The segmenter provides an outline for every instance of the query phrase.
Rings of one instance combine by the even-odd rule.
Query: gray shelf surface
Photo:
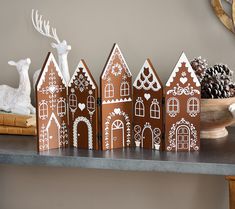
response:
[[[69,167],[103,169],[123,170],[130,171],[146,171],[165,172],[188,173],[202,174],[223,175],[235,175],[235,128],[229,128],[229,136],[224,138],[216,139],[201,139],[201,150],[198,152],[170,152],[130,148],[107,151],[77,150],[76,148],[56,149],[38,154],[36,150],[36,137],[26,136],[0,135],[0,164],[24,165],[35,166],[46,166]]]

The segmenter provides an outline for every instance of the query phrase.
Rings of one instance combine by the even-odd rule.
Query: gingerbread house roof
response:
[[[147,59],[141,69],[138,75],[137,76],[136,80],[134,81],[133,86],[137,89],[141,89],[157,91],[162,88],[162,85],[160,80],[156,73],[155,69],[154,68],[149,59]]]
[[[167,87],[169,87],[174,80],[174,77],[175,79],[177,73],[178,73],[180,68],[183,62],[184,63],[185,63],[186,68],[187,66],[188,71],[193,79],[193,81],[198,88],[200,86],[200,82],[199,82],[195,73],[194,72],[194,71],[191,66],[190,63],[187,58],[184,52],[183,52],[178,62],[175,67],[166,84]]]
[[[113,63],[113,61],[115,57],[115,55],[119,56],[120,61],[121,60],[123,67],[124,65],[124,70],[125,70],[127,75],[129,76],[127,77],[131,77],[132,75],[121,51],[118,45],[118,44],[115,43],[112,49],[108,59],[105,65],[105,67],[101,75],[102,80],[103,79],[106,79],[109,73],[110,73],[111,67]]]
[[[96,89],[97,87],[97,85],[89,70],[89,69],[86,64],[84,60],[82,59],[81,59],[69,83],[68,85],[70,88],[72,84],[76,78],[76,77],[78,74],[81,68],[82,70],[82,71],[85,75],[87,80],[91,86],[93,88],[91,89]]]
[[[47,67],[49,66],[51,61],[54,63],[56,71],[57,71],[58,75],[61,79],[63,84],[66,86],[67,86],[63,76],[55,59],[55,58],[51,52],[49,52],[45,61],[43,65],[42,69],[40,73],[39,78],[36,85],[37,89],[37,90],[41,90],[40,89],[42,85],[45,81],[46,72],[47,73],[49,68]]]

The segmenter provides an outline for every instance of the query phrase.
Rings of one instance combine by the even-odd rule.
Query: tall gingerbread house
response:
[[[120,48],[115,43],[100,78],[101,82],[101,114],[102,136],[102,149],[105,150],[109,149],[126,147],[131,145],[132,137],[132,75],[122,54]]]
[[[43,66],[36,85],[37,124],[38,130],[38,150],[41,151],[68,146],[69,142],[68,138],[67,119],[67,88],[66,83],[52,53],[48,53],[47,57]]]
[[[166,84],[165,91],[165,104],[166,108],[165,123],[165,147],[167,151],[184,151],[199,150],[200,146],[200,100],[201,96],[200,91],[200,84],[185,54],[183,53],[180,58],[173,71],[169,79]]]
[[[97,106],[98,92],[98,88],[96,83],[90,72],[90,71],[86,64],[84,60],[81,60],[78,65],[68,85],[68,102],[69,122],[70,138],[73,146],[82,149],[98,149],[98,111]]]
[[[134,140],[137,147],[141,147],[149,149],[154,149],[159,150],[162,144],[163,116],[162,100],[163,90],[162,84],[150,60],[148,58],[144,64],[136,78],[133,85],[133,109],[134,113],[133,117],[134,129]]]

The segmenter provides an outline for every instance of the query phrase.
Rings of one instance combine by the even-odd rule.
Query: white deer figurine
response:
[[[8,63],[9,65],[16,66],[16,68],[19,74],[20,79],[19,80],[19,86],[18,88],[14,88],[7,85],[0,85],[0,110],[13,113],[27,115],[31,114],[35,114],[35,108],[32,106],[31,101],[30,95],[31,91],[31,87],[28,72],[31,61],[28,57],[27,59],[23,59],[18,61],[19,62],[9,61]]]
[[[57,29],[53,28],[50,29],[49,21],[44,20],[42,19],[42,15],[39,15],[37,9],[35,13],[33,9],[32,11],[32,22],[34,27],[38,32],[44,36],[54,39],[57,42],[55,43],[51,43],[51,46],[57,50],[59,65],[59,67],[66,82],[68,83],[70,80],[70,75],[68,66],[68,62],[67,57],[68,53],[71,49],[71,46],[67,44],[67,43],[64,39],[61,43],[56,32],[56,30]],[[34,74],[33,78],[34,88],[40,72],[40,70],[37,70]],[[52,34],[50,33],[52,30]]]

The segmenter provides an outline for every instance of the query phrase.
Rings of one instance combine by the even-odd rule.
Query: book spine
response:
[[[0,126],[0,134],[6,134],[21,135],[31,135],[36,136],[37,134],[36,127],[32,127],[26,128],[19,127],[5,126]]]
[[[23,127],[27,127],[29,126],[27,120],[29,119],[23,118],[17,118],[17,116],[8,116],[7,114],[5,115],[0,115],[0,125],[11,126]]]

